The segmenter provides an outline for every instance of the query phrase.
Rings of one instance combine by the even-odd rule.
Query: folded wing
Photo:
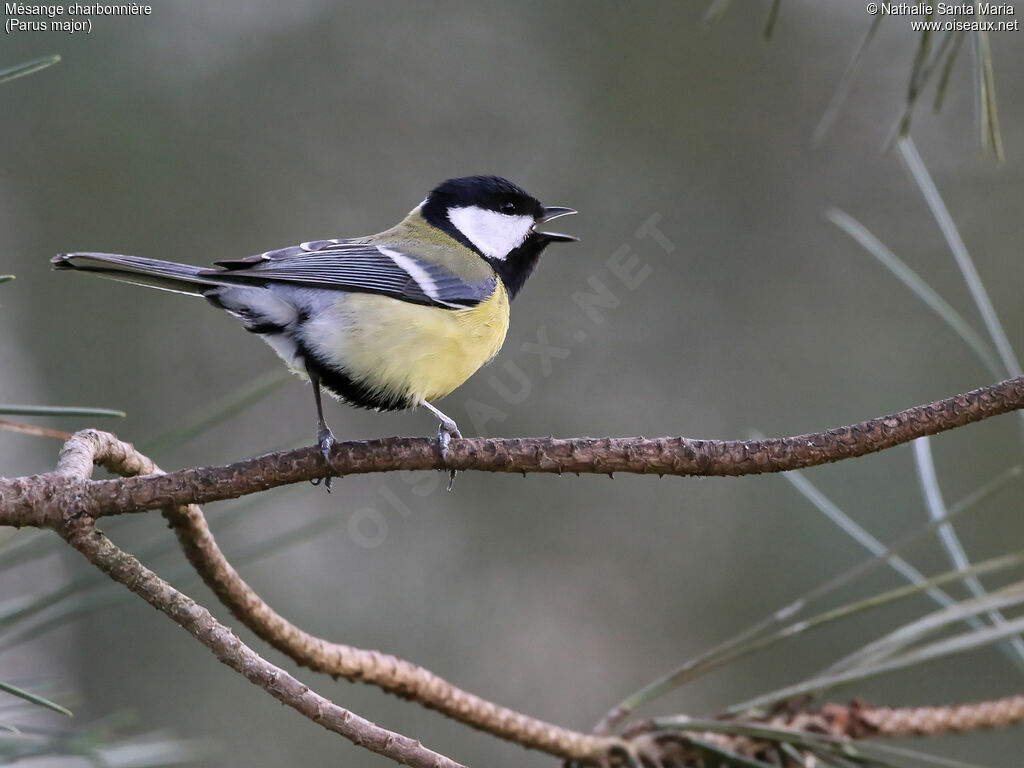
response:
[[[497,277],[493,276],[477,283],[467,282],[440,266],[429,262],[406,250],[345,240],[319,240],[238,260],[216,262],[220,269],[200,270],[197,276],[221,284],[264,285],[276,282],[319,288],[383,294],[414,303],[456,309],[472,307],[489,297],[495,289]]]

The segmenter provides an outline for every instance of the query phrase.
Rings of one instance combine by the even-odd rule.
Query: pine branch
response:
[[[454,768],[458,764],[423,747],[419,742],[381,728],[337,706],[256,654],[202,607],[158,577],[94,528],[95,518],[162,507],[190,561],[225,605],[263,639],[310,669],[373,684],[496,735],[579,764],[638,765],[657,755],[650,751],[685,746],[696,754],[726,750],[741,755],[743,743],[706,732],[680,740],[665,733],[689,719],[655,721],[656,735],[645,729],[628,731],[628,739],[583,734],[540,721],[479,698],[400,658],[329,642],[308,634],[276,614],[240,577],[220,551],[195,501],[223,499],[325,475],[323,460],[315,448],[286,451],[224,467],[189,469],[165,475],[150,459],[108,433],[86,429],[66,441],[53,473],[0,480],[0,525],[51,527],[93,564],[172,618],[235,670],[305,716],[359,744],[404,764]],[[489,471],[608,473],[615,471],[685,475],[739,475],[784,471],[863,455],[1024,407],[1024,377],[851,426],[797,437],[746,441],[707,441],[682,438],[473,440],[453,440],[448,465],[442,462],[434,439],[394,439],[337,445],[331,460],[335,473],[350,474],[407,469],[475,469]],[[845,733],[843,739],[927,732],[926,727],[955,730],[1008,724],[1019,720],[1024,709],[1018,698],[961,707],[912,710],[857,710],[863,734]],[[89,480],[95,463],[127,478],[101,481]],[[806,737],[802,742],[780,740],[779,750],[809,749]]]
[[[133,557],[119,549],[97,529],[87,516],[59,526],[58,533],[91,563],[168,616],[214,653],[219,660],[280,701],[326,729],[342,735],[357,745],[391,758],[400,763],[421,768],[463,768],[460,764],[426,748],[414,739],[386,730],[321,696],[282,669],[263,659],[246,645],[227,627],[221,624],[204,608],[160,578]]]
[[[331,474],[338,476],[399,470],[447,469],[523,473],[612,474],[616,472],[684,476],[740,476],[805,468],[875,453],[911,441],[1024,408],[1024,377],[1017,377],[962,394],[849,426],[792,437],[745,441],[678,438],[594,438],[456,439],[451,442],[447,463],[441,458],[436,438],[395,438],[335,444],[332,454]],[[0,478],[0,525],[40,525],[54,528],[70,510],[95,518],[227,499],[326,476],[323,458],[316,446],[275,453],[220,467],[192,468],[166,474],[97,481],[83,480],[84,474],[64,473],[17,478]],[[103,442],[112,436],[88,429],[75,435],[66,445],[62,455],[77,441]]]

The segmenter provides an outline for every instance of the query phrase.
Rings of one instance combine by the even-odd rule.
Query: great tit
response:
[[[311,381],[317,410],[317,444],[328,462],[334,437],[323,417],[321,387],[350,405],[389,412],[423,406],[439,419],[439,438],[443,457],[452,437],[461,437],[455,422],[430,403],[451,393],[500,351],[509,325],[509,300],[518,294],[549,243],[578,240],[570,235],[539,231],[538,225],[577,211],[563,207],[546,207],[511,181],[495,176],[474,176],[443,181],[395,227],[361,238],[318,240],[237,260],[223,260],[208,268],[132,256],[87,252],[63,253],[51,259],[56,269],[73,269],[123,281],[201,297],[240,319],[245,329],[263,338],[294,372]]]

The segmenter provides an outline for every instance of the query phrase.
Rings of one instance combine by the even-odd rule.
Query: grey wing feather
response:
[[[384,294],[410,302],[455,309],[474,306],[493,294],[497,277],[492,277],[479,283],[468,283],[441,267],[394,248],[376,246],[357,241],[335,240],[319,240],[238,260],[216,262],[222,269],[201,271],[198,275],[222,282],[242,284],[262,284],[282,282],[320,288]]]
[[[358,240],[346,239],[327,239],[307,242],[297,245],[269,251],[239,259],[214,261],[214,264],[229,270],[245,269],[264,262],[288,259],[322,251],[328,247],[362,245]]]

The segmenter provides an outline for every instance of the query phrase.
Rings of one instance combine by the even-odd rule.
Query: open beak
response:
[[[554,242],[570,242],[579,241],[578,237],[559,233],[543,232],[537,230],[537,226],[560,217],[577,213],[577,211],[567,207],[550,206],[544,208],[542,213],[536,220],[533,229],[534,232],[545,237]]]

